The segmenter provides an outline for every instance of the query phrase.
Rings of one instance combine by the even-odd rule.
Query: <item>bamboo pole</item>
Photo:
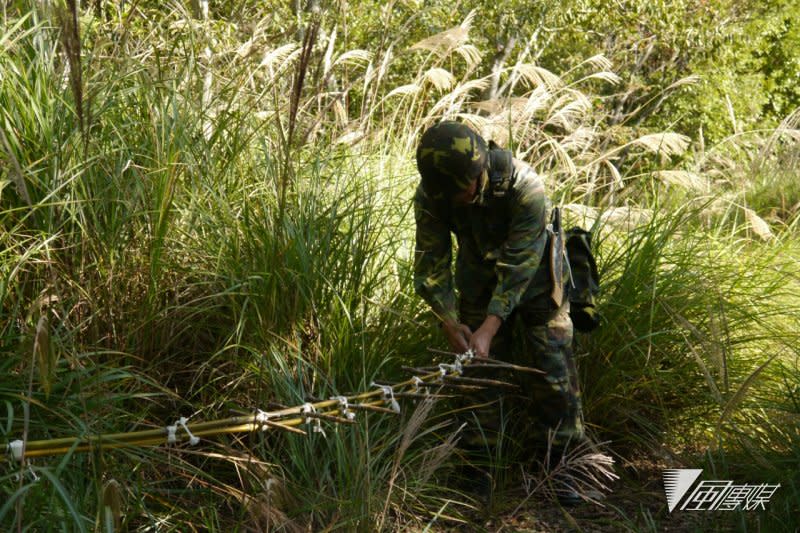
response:
[[[395,394],[398,398],[413,398],[417,399],[451,397],[453,395],[427,394],[428,389],[433,388],[467,391],[483,390],[483,385],[508,387],[514,385],[500,381],[458,377],[458,370],[449,375],[440,366],[430,371],[426,368],[406,368],[417,375],[399,383],[385,385],[377,383],[372,384],[381,388],[346,397],[346,406],[336,398],[289,407],[281,406],[278,410],[229,417],[222,419],[191,423],[175,423],[174,433],[171,426],[136,431],[32,441],[25,442],[17,441],[8,445],[8,449],[17,459],[39,457],[86,451],[116,449],[184,442],[193,437],[203,437],[274,429],[302,435],[308,435],[299,426],[312,419],[318,424],[322,421],[351,424],[355,422],[346,417],[347,411],[365,411],[396,414]],[[541,372],[537,369],[501,363],[504,368]],[[462,356],[457,356],[457,366],[463,362],[468,365],[472,360],[498,361],[492,359],[470,358],[462,360]],[[384,407],[392,402],[394,409]],[[419,392],[422,386],[426,393]]]

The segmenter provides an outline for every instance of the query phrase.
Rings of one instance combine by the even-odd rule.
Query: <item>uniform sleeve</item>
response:
[[[487,310],[488,314],[496,315],[505,321],[518,304],[534,276],[544,255],[547,236],[545,229],[547,208],[543,180],[529,167],[518,168],[518,174],[510,204],[511,218],[508,238],[503,245],[496,263],[497,283]]]
[[[434,208],[433,204],[419,186],[414,199],[414,206],[416,225],[415,268],[414,285],[416,291],[431,307],[436,315],[443,320],[447,319],[458,320],[456,310],[451,268],[452,244],[449,228]]]

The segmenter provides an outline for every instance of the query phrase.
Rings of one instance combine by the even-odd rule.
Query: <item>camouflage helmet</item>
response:
[[[483,138],[466,125],[453,121],[442,121],[427,129],[422,136],[416,152],[416,160],[423,187],[426,193],[432,196],[451,196],[467,189],[485,167],[487,158],[487,147]]]

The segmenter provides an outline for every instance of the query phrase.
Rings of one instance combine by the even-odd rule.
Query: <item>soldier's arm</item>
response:
[[[414,199],[414,206],[416,225],[415,268],[414,285],[417,293],[429,304],[436,315],[445,323],[458,323],[458,316],[456,310],[451,268],[452,244],[449,228],[436,211],[433,204],[419,186]]]
[[[502,248],[496,264],[497,283],[487,310],[488,315],[495,315],[504,321],[517,305],[531,282],[544,254],[547,235],[545,230],[547,208],[543,181],[533,170],[524,165],[517,167],[518,174],[512,198],[510,200],[511,220],[508,238]]]

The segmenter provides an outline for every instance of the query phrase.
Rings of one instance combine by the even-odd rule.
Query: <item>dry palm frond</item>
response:
[[[680,155],[684,152],[689,145],[690,139],[683,135],[671,132],[665,132],[645,135],[631,142],[630,144],[642,147],[651,152],[657,153],[661,153],[667,156]]]
[[[576,217],[579,225],[583,225],[585,227],[591,227],[597,219],[599,212],[597,208],[592,207],[581,204],[570,203],[561,207],[567,215]]]
[[[577,128],[567,136],[560,141],[561,146],[566,150],[574,152],[582,152],[590,148],[596,137],[596,131],[591,128],[581,126]]]
[[[525,109],[525,113],[529,114],[537,113],[547,109],[553,97],[553,94],[549,92],[545,86],[541,86],[530,93],[528,97],[524,99]]]
[[[305,530],[290,518],[283,509],[287,507],[287,500],[291,500],[291,495],[281,480],[273,476],[268,478],[264,484],[264,491],[254,497],[248,496],[243,500],[250,518],[251,527],[255,526],[254,531],[286,531],[292,533],[299,533]]]
[[[609,160],[604,160],[604,164],[613,178],[612,186],[612,190],[618,190],[624,188],[624,182],[618,170],[614,164]]]
[[[415,94],[421,90],[421,87],[415,83],[408,84],[397,87],[389,92],[386,96],[387,99],[393,96],[406,96]]]
[[[414,44],[409,48],[412,50],[425,50],[436,54],[440,57],[443,57],[460,45],[464,44],[468,39],[468,29],[461,26],[457,26],[426,38]]]
[[[553,157],[561,169],[569,175],[573,175],[577,173],[577,167],[572,159],[561,144],[555,138],[549,137],[537,147],[537,151],[544,153],[539,159],[539,162],[533,166],[538,167],[541,162]]]
[[[572,131],[578,127],[580,122],[591,109],[591,103],[585,95],[576,91],[571,91],[558,98],[551,108],[551,116],[547,119],[546,124],[559,126],[568,131]]]
[[[758,159],[762,161],[766,160],[768,154],[772,149],[776,142],[784,136],[788,137],[796,142],[800,142],[800,113],[800,106],[783,119],[780,124],[773,132],[760,151]]]
[[[579,66],[587,64],[596,69],[601,70],[609,70],[612,68],[612,64],[610,60],[602,54],[598,54],[583,61]]]
[[[566,450],[560,458],[554,457],[554,436],[551,432],[548,442],[548,448],[540,469],[535,475],[523,471],[523,484],[527,497],[518,505],[513,514],[517,513],[528,500],[536,494],[556,501],[561,494],[574,491],[584,500],[602,507],[601,499],[611,490],[610,484],[620,478],[613,470],[615,462],[612,457],[599,451],[598,447],[588,440]]]
[[[444,463],[455,451],[461,431],[467,424],[464,424],[449,435],[446,440],[437,446],[426,451],[418,472],[417,477],[418,483],[424,485],[430,478]]]
[[[598,79],[606,82],[612,85],[617,85],[622,82],[622,78],[613,72],[609,71],[601,71],[589,75],[585,77],[580,80]]]
[[[427,70],[423,75],[423,79],[428,82],[440,91],[449,90],[455,82],[455,77],[446,69],[436,67]]]
[[[377,70],[376,83],[380,83],[380,81],[385,75],[388,71],[390,65],[394,57],[393,52],[393,48],[391,45],[384,54],[380,66]]]
[[[769,224],[765,221],[753,210],[748,208],[744,208],[745,215],[750,226],[754,233],[764,241],[768,241],[774,237],[771,231]]]
[[[442,58],[454,52],[462,56],[470,69],[474,68],[481,60],[481,55],[477,48],[468,44],[469,38],[469,29],[477,11],[472,10],[460,25],[419,41],[410,47],[411,50],[425,50],[434,53],[437,57]]]
[[[343,127],[348,123],[347,111],[340,98],[337,98],[333,104],[333,111],[336,118],[338,124]]]
[[[417,407],[409,418],[403,430],[402,437],[397,451],[396,464],[399,465],[400,460],[418,435],[421,428],[436,402],[432,399],[424,399]]]
[[[458,113],[453,117],[462,122],[463,122],[479,132],[484,132],[489,124],[489,119],[485,117],[479,115],[467,113]]]
[[[601,220],[619,229],[623,229],[629,231],[637,227],[648,223],[653,218],[653,211],[649,209],[626,206],[622,207],[612,207],[602,212]]]
[[[536,87],[543,86],[554,92],[564,86],[563,80],[558,76],[546,69],[537,65],[529,63],[524,63],[514,67],[521,79],[528,82]]]
[[[332,68],[341,65],[345,65],[358,66],[364,64],[369,64],[372,57],[371,52],[360,49],[355,49],[346,52],[337,57],[333,63]]]
[[[690,191],[701,193],[708,193],[710,189],[710,184],[708,179],[693,172],[672,170],[667,170],[663,171],[658,171],[654,173],[655,177],[668,184],[678,186]]]
[[[481,62],[482,58],[481,54],[477,47],[469,44],[462,44],[454,49],[454,52],[460,55],[466,62],[468,70],[472,70]]]
[[[456,87],[451,94],[452,99],[457,99],[465,97],[472,91],[476,91],[476,92],[485,90],[488,86],[490,82],[488,78],[478,78],[480,79],[471,80],[461,84]]]
[[[299,46],[293,42],[282,46],[275,49],[266,51],[260,63],[260,66],[265,67],[270,71],[274,65],[284,64],[295,58],[293,57],[298,54],[299,54],[300,50]]]
[[[364,131],[358,129],[349,131],[344,132],[343,134],[336,138],[335,143],[340,144],[346,144],[352,146],[356,144],[363,139],[364,139],[365,135]]]
[[[323,58],[323,77],[327,76],[330,71],[332,67],[332,58],[336,40],[337,34],[337,29],[335,24],[332,31],[328,39],[328,44],[325,51]]]
[[[484,89],[489,81],[484,78],[475,80],[471,80],[458,86],[452,91],[441,98],[432,106],[427,117],[444,116],[454,114],[462,107],[464,101],[469,95],[471,91],[479,91]]]
[[[666,88],[664,92],[671,91],[671,90],[682,86],[691,85],[695,84],[701,81],[701,77],[697,75],[691,75],[686,77],[682,78],[671,84]]]
[[[506,104],[502,100],[496,99],[491,99],[471,103],[472,107],[479,111],[483,111],[491,115],[495,115],[501,113],[505,108]]]

